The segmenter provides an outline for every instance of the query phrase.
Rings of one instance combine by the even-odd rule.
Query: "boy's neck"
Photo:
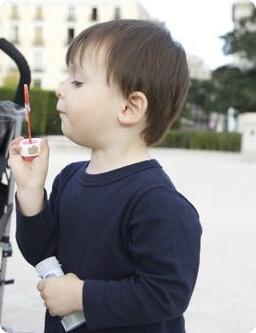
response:
[[[111,150],[108,151],[104,150],[92,150],[90,162],[85,171],[90,174],[95,174],[107,172],[112,170],[143,161],[152,159],[152,157],[149,153],[146,147],[141,148],[136,150],[124,151],[123,153],[120,149],[115,151]]]

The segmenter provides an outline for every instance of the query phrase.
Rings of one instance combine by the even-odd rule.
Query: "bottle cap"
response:
[[[41,278],[44,278],[50,275],[53,275],[58,276],[63,275],[63,270],[62,272],[61,266],[58,260],[55,256],[52,256],[38,263],[35,267],[38,273]]]
[[[31,141],[32,141],[31,143],[29,139],[25,139],[20,142],[21,150],[20,154],[21,154],[22,157],[34,157],[39,155],[40,151],[40,143],[41,139],[39,138],[32,138]]]

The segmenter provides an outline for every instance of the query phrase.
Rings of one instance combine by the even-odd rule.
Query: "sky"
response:
[[[173,37],[182,44],[188,54],[200,56],[210,69],[214,69],[231,61],[231,56],[225,56],[222,51],[223,41],[218,37],[233,30],[232,13],[232,5],[235,0],[141,0],[144,6],[152,17],[165,22]]]

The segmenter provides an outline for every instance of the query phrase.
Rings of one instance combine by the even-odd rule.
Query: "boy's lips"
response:
[[[62,111],[57,109],[57,112],[61,114],[65,114],[66,113]]]

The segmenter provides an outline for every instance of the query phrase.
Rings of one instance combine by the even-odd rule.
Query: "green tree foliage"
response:
[[[255,6],[251,3],[251,9],[252,13],[251,16],[242,19],[238,21],[236,26],[234,30],[220,37],[224,40],[223,51],[225,55],[232,55],[238,53],[240,57],[250,61],[255,68],[256,66],[256,10]]]
[[[19,74],[17,70],[9,72],[4,78],[3,81],[3,86],[7,87],[8,88],[15,88],[17,84],[19,78]]]
[[[191,81],[187,102],[188,106],[188,110],[189,109],[194,106],[196,106],[203,110],[208,114],[212,111],[214,111],[215,94],[215,90],[214,85],[212,80],[201,80],[191,79]]]
[[[240,111],[241,113],[244,112],[256,111],[256,68],[251,68],[250,70],[244,71],[236,67],[230,66],[223,66],[218,68],[213,72],[212,81],[215,88],[215,96],[216,96],[213,108],[218,112],[224,113],[230,106]]]
[[[252,6],[252,16],[241,19],[236,25],[234,30],[220,37],[224,42],[223,51],[225,55],[238,55],[248,65],[240,68],[230,65],[222,66],[213,71],[211,80],[203,81],[195,80],[191,80],[191,86],[188,99],[188,104],[196,106],[202,109],[207,113],[214,111],[222,113],[226,113],[229,107],[233,107],[240,112],[249,112],[256,111],[256,9]]]

